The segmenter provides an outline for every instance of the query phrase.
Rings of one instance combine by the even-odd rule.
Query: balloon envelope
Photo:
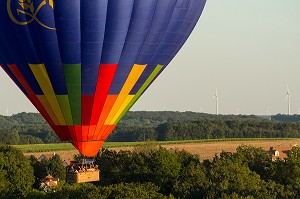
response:
[[[189,36],[197,22],[203,10],[206,0],[52,0],[1,0],[0,5],[0,60],[1,66],[48,122],[62,141],[69,141],[82,153],[87,156],[94,156],[122,117],[168,64],[176,54]]]

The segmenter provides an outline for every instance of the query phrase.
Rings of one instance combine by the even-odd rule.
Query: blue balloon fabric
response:
[[[69,141],[82,153],[88,156],[94,156],[117,123],[171,61],[188,38],[195,26],[203,10],[206,0],[63,0],[1,0],[0,5],[0,65],[44,117],[54,130],[62,141]]]

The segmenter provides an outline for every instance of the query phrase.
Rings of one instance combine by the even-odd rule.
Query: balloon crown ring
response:
[[[42,0],[36,7],[32,0],[20,0],[18,1],[15,10],[14,8],[14,13],[18,15],[23,15],[23,18],[27,19],[24,21],[19,20],[13,13],[12,5],[11,0],[7,0],[7,11],[10,18],[13,22],[19,25],[27,25],[35,21],[36,22],[43,27],[52,30],[56,30],[56,28],[50,27],[48,26],[40,20],[37,16],[41,9],[46,6],[50,6],[53,10],[54,8],[54,1],[52,0]]]

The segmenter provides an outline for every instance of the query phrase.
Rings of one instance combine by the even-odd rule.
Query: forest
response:
[[[116,128],[107,140],[110,141],[134,141],[159,140],[163,141],[174,140],[188,140],[203,139],[226,138],[291,138],[300,136],[300,115],[294,115],[290,116],[284,115],[277,115],[270,117],[260,117],[253,115],[214,115],[202,113],[186,112],[158,111],[154,112],[138,111],[136,112],[128,112],[124,118],[119,123]],[[31,144],[54,143],[60,142],[58,138],[53,131],[39,113],[20,113],[10,116],[0,116],[0,143],[13,145],[18,144]]]
[[[300,148],[293,147],[286,158],[273,161],[270,154],[262,149],[249,146],[239,146],[234,153],[224,151],[216,156],[211,160],[204,160],[183,150],[179,151],[168,150],[152,144],[142,147],[138,147],[131,151],[123,151],[117,152],[106,149],[102,149],[95,158],[101,172],[99,182],[76,184],[65,184],[65,170],[59,155],[54,155],[51,159],[38,162],[34,156],[26,157],[16,148],[4,145],[0,146],[0,198],[8,198],[47,199],[55,198],[98,199],[130,198],[157,199],[179,198],[183,199],[206,198],[260,198],[264,199],[273,198],[300,198]],[[40,186],[40,179],[47,174],[60,178],[59,186],[46,189]]]

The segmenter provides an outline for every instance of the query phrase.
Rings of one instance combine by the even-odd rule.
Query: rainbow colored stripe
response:
[[[133,65],[131,70],[119,94],[109,94],[109,90],[114,78],[118,64],[102,64],[99,66],[98,79],[94,95],[81,95],[81,73],[80,64],[76,65],[63,65],[68,94],[64,95],[57,95],[53,88],[53,83],[51,82],[44,64],[28,64],[43,93],[42,95],[34,93],[26,80],[15,64],[11,64],[9,68],[25,90],[28,97],[43,115],[52,127],[58,130],[57,134],[61,140],[75,142],[73,143],[92,141],[102,143],[108,136],[115,127],[118,122],[130,108],[134,104],[144,91],[157,76],[163,67],[162,65],[157,65],[137,92],[133,94],[130,92],[137,83],[144,71],[147,65],[141,65],[137,64]]]

